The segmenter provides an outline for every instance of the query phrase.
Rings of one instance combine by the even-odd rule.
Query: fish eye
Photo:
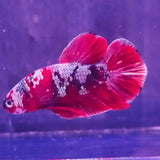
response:
[[[13,100],[11,99],[7,99],[5,102],[6,107],[11,108],[13,105]]]

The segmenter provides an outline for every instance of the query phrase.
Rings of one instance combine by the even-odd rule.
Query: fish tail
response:
[[[104,59],[104,60],[101,62],[106,64],[107,66],[108,77],[107,78],[106,83],[109,89],[117,95],[121,97],[123,101],[127,103],[131,102],[139,92],[143,85],[147,74],[147,68],[134,46],[131,42],[125,39],[121,38],[117,39],[110,44],[108,48]],[[121,108],[117,108],[115,109],[119,109]]]

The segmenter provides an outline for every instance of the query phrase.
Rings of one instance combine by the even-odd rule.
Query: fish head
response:
[[[23,113],[27,111],[27,101],[29,94],[28,95],[29,88],[25,82],[25,80],[23,79],[10,90],[3,102],[3,106],[2,106],[4,110],[10,113],[14,114],[18,114]]]

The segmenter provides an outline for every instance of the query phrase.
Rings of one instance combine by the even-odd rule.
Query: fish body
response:
[[[146,66],[142,60],[131,42],[125,39],[118,39],[114,41],[108,46],[106,40],[102,37],[87,33],[79,35],[69,43],[69,44],[63,51],[59,59],[59,63],[39,69],[30,74],[20,81],[7,95],[3,103],[3,108],[8,112],[16,114],[39,110],[40,109],[48,109],[55,113],[61,117],[69,119],[71,118],[91,116],[97,114],[110,110],[124,109],[129,107],[129,104],[139,92],[144,82],[147,71]]]

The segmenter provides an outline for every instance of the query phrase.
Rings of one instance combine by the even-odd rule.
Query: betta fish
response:
[[[106,39],[100,36],[89,33],[81,33],[71,41],[63,51],[59,59],[59,63],[55,64],[36,70],[24,78],[9,91],[3,103],[3,109],[10,113],[17,114],[40,110],[41,109],[45,109],[50,110],[61,117],[68,119],[80,117],[87,117],[105,112],[111,110],[119,110],[128,108],[130,103],[138,94],[144,83],[147,72],[146,66],[132,43],[124,38],[116,39],[108,46]]]

